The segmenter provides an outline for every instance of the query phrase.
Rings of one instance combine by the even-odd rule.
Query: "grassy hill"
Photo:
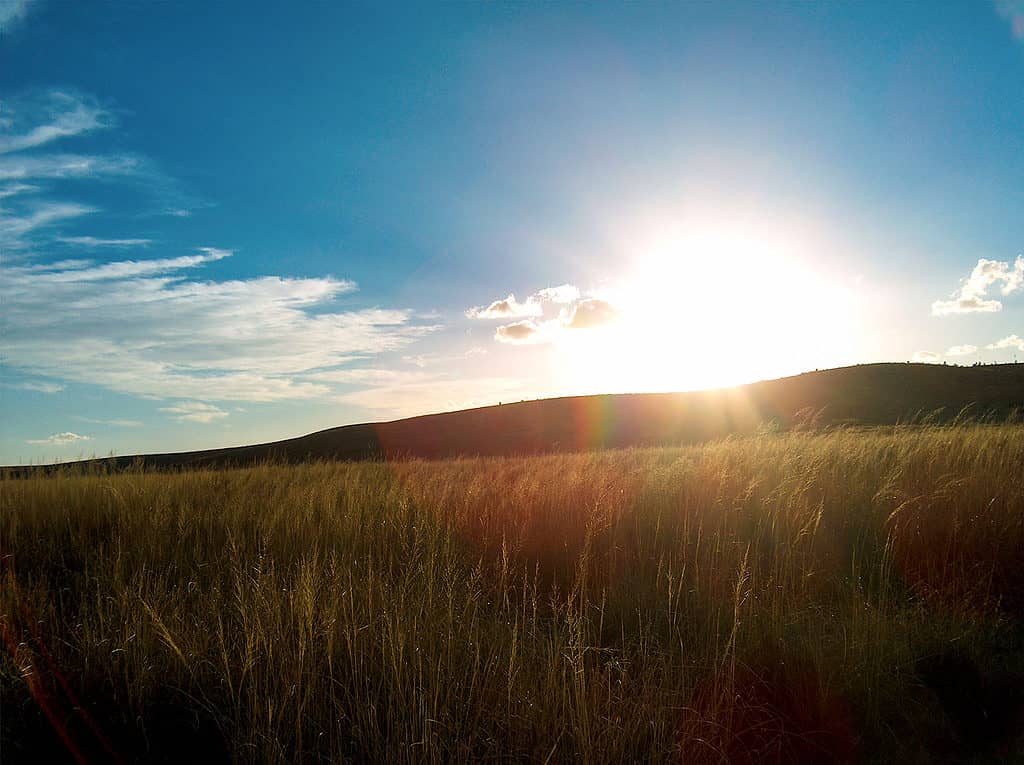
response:
[[[967,406],[974,415],[989,414],[1003,418],[1015,408],[1024,408],[1024,363],[971,367],[886,363],[824,370],[727,389],[682,393],[603,395],[538,400],[416,417],[389,422],[342,426],[279,442],[204,451],[120,457],[95,461],[122,468],[140,460],[148,467],[184,467],[243,465],[269,459],[291,462],[322,459],[351,460],[410,457],[434,459],[462,456],[519,456],[615,447],[677,445],[730,435],[755,432],[769,422],[785,430],[799,423],[885,425],[930,415],[939,421],[953,419]]]

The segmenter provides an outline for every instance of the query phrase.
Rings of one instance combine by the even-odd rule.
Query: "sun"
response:
[[[624,392],[669,391],[722,387],[845,363],[856,357],[861,345],[855,284],[830,273],[829,264],[798,238],[764,227],[718,225],[669,229],[653,234],[643,243],[618,283],[599,292],[619,309],[619,320],[598,331],[569,333],[559,350],[562,377],[578,392]]]

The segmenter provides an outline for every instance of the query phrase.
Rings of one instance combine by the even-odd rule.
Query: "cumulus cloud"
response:
[[[571,303],[580,298],[580,292],[578,288],[570,284],[565,284],[559,286],[544,288],[532,294],[523,302],[518,302],[514,294],[510,293],[506,298],[494,301],[488,305],[470,308],[464,313],[468,318],[505,320],[515,318],[537,318],[543,316],[545,303],[564,304]]]
[[[596,297],[582,298],[580,290],[571,283],[539,290],[531,295],[525,302],[519,303],[513,294],[502,300],[496,301],[485,307],[472,308],[466,311],[467,317],[482,319],[520,319],[497,327],[494,337],[497,342],[515,345],[528,345],[545,343],[554,340],[562,331],[594,328],[608,324],[619,316],[613,304]],[[545,305],[560,305],[556,316],[545,319]]]
[[[172,415],[178,422],[188,422],[209,423],[228,416],[228,412],[216,406],[204,402],[194,401],[183,401],[173,406],[161,407],[159,411]]]
[[[960,288],[951,295],[949,300],[937,300],[932,305],[932,314],[938,316],[961,313],[985,313],[1002,311],[1002,301],[988,296],[990,288],[1001,284],[1000,291],[1004,297],[1024,287],[1024,256],[1018,256],[1012,266],[1009,262],[984,259],[980,259]]]
[[[354,282],[331,277],[294,279],[275,276],[223,281],[194,279],[189,272],[229,256],[229,250],[202,247],[197,254],[163,259],[119,261],[101,264],[83,260],[31,265],[0,265],[0,351],[6,364],[30,374],[99,385],[118,392],[160,398],[172,395],[199,400],[271,400],[319,397],[331,392],[323,382],[301,379],[301,374],[402,348],[437,328],[416,322],[411,311],[379,308],[331,312],[333,300],[356,289]]]
[[[1024,338],[1020,338],[1015,333],[986,346],[987,349],[991,350],[1014,349],[1024,351]]]
[[[542,306],[531,298],[523,303],[518,302],[514,294],[510,293],[506,298],[494,301],[485,307],[475,307],[468,309],[465,313],[468,318],[485,319],[503,319],[523,317],[536,317],[542,315],[543,311]]]
[[[565,284],[556,287],[552,287],[541,289],[530,298],[539,302],[550,302],[560,304],[566,304],[574,302],[580,298],[580,290],[572,284]]]
[[[946,352],[946,356],[951,357],[970,355],[976,353],[978,349],[975,345],[966,344],[964,345],[951,346]]]
[[[30,439],[25,442],[34,445],[60,446],[82,441],[92,440],[90,436],[80,435],[73,432],[64,432],[54,434],[46,438],[38,439]]]
[[[565,315],[563,319],[565,326],[571,329],[588,329],[604,325],[616,319],[619,313],[609,302],[596,298],[586,298],[575,305]]]
[[[547,323],[538,323],[528,319],[497,327],[495,334],[495,339],[500,342],[517,345],[544,343],[549,339],[544,329]]]
[[[929,351],[918,351],[913,355],[912,360],[916,363],[936,363],[942,360],[942,354]]]

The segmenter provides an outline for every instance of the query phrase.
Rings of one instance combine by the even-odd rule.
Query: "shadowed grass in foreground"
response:
[[[699,446],[525,458],[262,467],[236,471],[43,477],[0,482],[0,541],[2,545],[2,749],[5,763],[75,751],[90,761],[180,759],[442,761],[485,759],[591,762],[659,761],[684,762],[984,761],[1015,756],[1022,713],[1024,582],[1024,426],[963,425],[762,435]]]

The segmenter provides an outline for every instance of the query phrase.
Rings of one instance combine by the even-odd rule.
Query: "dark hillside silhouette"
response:
[[[616,447],[673,445],[756,431],[769,422],[782,429],[805,425],[887,425],[928,417],[940,421],[952,421],[967,406],[969,415],[1004,418],[1017,408],[1024,408],[1024,363],[971,367],[886,363],[824,370],[727,389],[681,393],[604,395],[537,400],[429,415],[382,423],[347,425],[273,443],[194,452],[119,457],[87,461],[120,469],[140,462],[147,467],[164,468],[243,465],[267,459],[295,462],[320,459],[345,460],[419,458],[434,459],[461,456],[510,456]],[[15,475],[46,468],[11,468]]]

